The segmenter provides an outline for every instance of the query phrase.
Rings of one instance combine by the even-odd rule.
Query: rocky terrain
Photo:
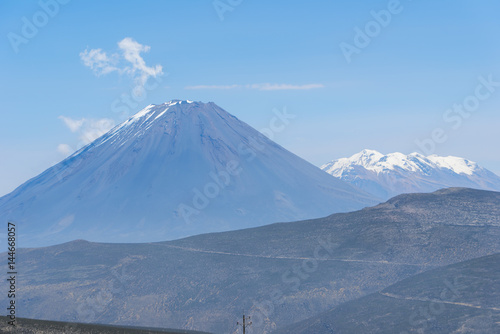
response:
[[[169,242],[134,244],[110,244],[75,241],[51,247],[19,250],[18,315],[22,317],[51,320],[169,328],[181,328],[219,333],[237,333],[236,323],[244,312],[253,318],[253,332],[266,333],[325,312],[341,304],[382,290],[404,279],[431,269],[500,252],[500,193],[470,189],[452,188],[428,194],[413,194],[401,195],[377,206],[350,213],[336,214],[320,219],[274,224],[262,227],[228,232],[207,234]]]
[[[274,334],[304,334],[313,333],[317,334],[338,333],[430,333],[455,334],[464,333],[491,334],[500,332],[500,254],[495,254],[428,271],[401,281],[383,290],[341,305],[325,313],[276,331]]]

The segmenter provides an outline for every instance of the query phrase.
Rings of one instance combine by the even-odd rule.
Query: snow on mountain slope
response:
[[[449,156],[445,157],[434,155],[426,157],[418,153],[413,153],[406,155],[397,152],[385,155],[373,150],[364,150],[348,158],[342,158],[323,165],[321,169],[341,180],[348,182],[376,196],[387,199],[402,193],[421,192],[429,192],[448,187],[465,187],[489,190],[500,191],[500,177],[484,168],[480,167],[477,163],[458,157]]]
[[[336,212],[350,211],[378,203],[374,197],[342,181],[336,179],[288,151],[214,104],[176,100],[159,105],[151,105],[64,160],[0,199],[0,221],[17,221],[20,246],[42,246],[78,239],[106,242],[147,242],[169,240],[196,234],[252,227],[280,221],[289,221],[324,216]]]

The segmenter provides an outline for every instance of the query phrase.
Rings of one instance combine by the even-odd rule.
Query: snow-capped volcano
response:
[[[435,155],[425,156],[418,153],[413,153],[406,155],[397,152],[385,155],[374,150],[364,150],[348,158],[343,158],[329,162],[320,168],[339,179],[346,181],[376,196],[386,199],[402,193],[423,192],[429,192],[448,187],[465,187],[489,190],[500,191],[500,177],[474,162],[458,157],[451,156],[445,157]]]
[[[167,240],[203,233],[257,226],[269,223],[319,217],[333,213],[358,209],[378,202],[374,197],[342,181],[336,179],[278,145],[254,129],[214,104],[176,100],[159,105],[150,105],[93,142],[0,199],[0,221],[17,221],[21,246],[40,246],[80,239],[108,242],[145,242]]]

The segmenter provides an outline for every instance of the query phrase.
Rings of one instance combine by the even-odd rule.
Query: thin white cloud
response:
[[[63,116],[58,117],[63,120],[65,124],[73,133],[77,133],[79,137],[81,144],[85,145],[90,143],[104,134],[108,131],[115,126],[115,121],[111,119],[106,118],[100,119],[88,119],[84,118],[76,120]],[[61,152],[66,148],[61,146],[61,149],[57,148]],[[65,145],[66,144],[62,144],[58,146]]]
[[[243,86],[239,85],[198,85],[196,86],[186,86],[185,89],[190,90],[201,90],[205,89],[214,90],[226,90],[240,88]]]
[[[58,152],[65,156],[68,156],[73,151],[70,145],[66,144],[59,144],[57,148]]]
[[[313,89],[322,88],[325,86],[321,84],[307,84],[303,85],[283,84],[276,84],[264,83],[262,84],[255,84],[249,85],[249,87],[248,88],[260,90],[270,91],[271,90],[308,90]]]
[[[115,126],[115,121],[111,119],[104,118],[97,120],[86,120],[85,127],[84,127],[80,137],[81,141],[85,144],[87,144],[93,141],[101,136],[107,132]]]
[[[149,77],[156,77],[163,74],[163,70],[161,65],[156,65],[152,67],[148,67],[144,59],[142,58],[141,53],[150,51],[150,46],[140,44],[132,38],[127,37],[118,42],[119,52],[109,55],[101,49],[87,49],[79,54],[84,65],[93,70],[94,74],[98,76],[107,74],[116,71],[121,74],[126,74],[132,77],[136,86],[144,86]]]
[[[185,89],[190,90],[219,90],[242,89],[240,88],[248,89],[265,91],[280,90],[306,90],[322,88],[325,86],[322,84],[307,84],[303,85],[283,84],[259,83],[261,84],[257,84],[237,85],[238,84],[230,85],[206,85],[186,86]]]
[[[150,50],[150,46],[143,45],[128,37],[118,43],[119,48],[122,50],[123,56],[132,66],[125,67],[125,71],[136,79],[136,84],[139,85],[144,86],[148,78],[163,74],[161,65],[157,65],[153,67],[148,67],[143,59],[140,55],[141,52],[147,52]]]
[[[96,76],[98,76],[110,73],[114,71],[118,71],[119,69],[113,65],[117,63],[117,57],[113,56],[108,58],[107,54],[100,49],[93,49],[89,50],[87,49],[80,53],[80,57],[84,64],[86,66],[93,70]]]
[[[82,126],[85,120],[84,119],[78,120],[74,120],[70,118],[63,116],[59,116],[59,119],[63,120],[66,126],[73,132],[75,132],[79,130]]]

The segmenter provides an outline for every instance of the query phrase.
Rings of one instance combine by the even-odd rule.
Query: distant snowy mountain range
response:
[[[379,199],[325,173],[318,168],[281,147],[251,127],[212,103],[174,100],[160,105],[150,105],[96,140],[0,199],[0,222],[17,221],[21,247],[51,245],[77,239],[106,242],[145,242],[170,240],[202,233],[224,231],[258,226],[276,222],[321,217],[337,212],[346,212],[377,204]]]
[[[474,162],[463,158],[450,156],[446,157],[432,155],[427,157],[417,153],[407,155],[400,153],[383,154],[374,150],[364,150],[350,157],[338,159],[321,166],[323,170],[337,178],[356,186],[373,195],[384,199],[388,199],[401,193],[429,192],[448,187],[464,187],[500,191],[500,177],[492,172],[480,166]]]

